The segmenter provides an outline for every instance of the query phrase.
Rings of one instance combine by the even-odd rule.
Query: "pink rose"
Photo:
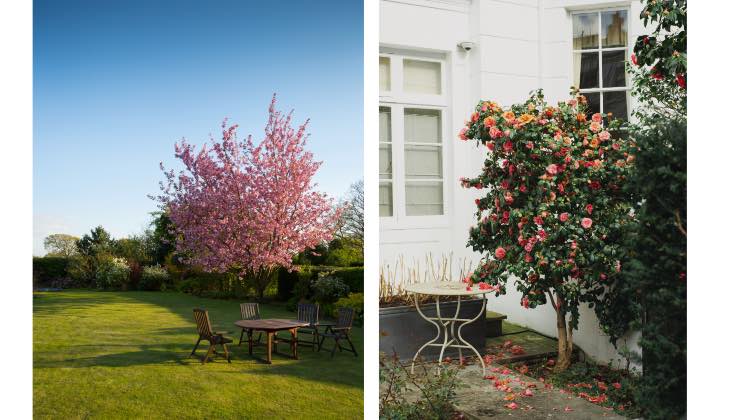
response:
[[[600,132],[598,136],[601,141],[604,141],[610,139],[610,135],[609,131],[603,130],[605,131]]]
[[[501,260],[506,257],[506,252],[504,248],[500,247],[498,247],[495,251],[495,255],[497,259]]]
[[[555,164],[551,164],[547,166],[546,170],[548,174],[552,175],[556,175],[558,171],[557,165]]]
[[[589,229],[592,225],[593,222],[592,219],[588,218],[583,218],[581,221],[581,226],[586,229]]]
[[[601,124],[597,122],[593,121],[592,121],[589,127],[590,130],[595,133],[601,130]]]
[[[531,243],[527,243],[524,248],[527,252],[531,252],[533,248],[533,247]]]
[[[594,122],[601,123],[602,121],[602,115],[599,113],[594,113],[592,116],[591,120]]]
[[[467,133],[468,129],[469,128],[465,127],[461,129],[458,136],[460,140],[468,141]]]
[[[561,222],[566,222],[569,218],[569,214],[564,212],[559,215],[559,218]]]

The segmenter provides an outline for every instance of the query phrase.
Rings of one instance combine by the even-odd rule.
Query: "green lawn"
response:
[[[228,331],[237,342],[239,335],[233,323],[239,316],[239,302],[197,298],[189,295],[165,292],[107,292],[74,290],[54,293],[34,293],[34,363],[33,372],[34,418],[343,418],[363,418],[363,379],[362,328],[355,328],[352,335],[361,357],[343,351],[331,359],[328,352],[312,352],[309,347],[299,347],[300,361],[274,354],[272,366],[250,357],[245,344],[240,347],[232,346],[232,364],[219,357],[203,366],[198,358],[187,358],[197,338],[191,308],[202,307],[208,309],[214,329]],[[261,305],[262,317],[294,318],[282,305]],[[265,347],[255,347],[255,356],[264,356]],[[289,344],[281,344],[280,349],[287,353]],[[202,343],[200,353],[204,355],[205,347]]]

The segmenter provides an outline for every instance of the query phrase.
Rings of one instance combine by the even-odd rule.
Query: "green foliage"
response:
[[[297,270],[292,272],[282,269],[278,273],[278,282],[277,299],[285,301],[290,300],[289,307],[293,308],[298,301],[310,298],[312,292],[311,283],[319,278],[319,275],[324,275],[329,274],[340,279],[350,288],[350,292],[363,292],[364,282],[364,267],[346,267],[314,266],[306,265],[304,266],[299,266]]]
[[[89,234],[85,234],[76,244],[79,253],[86,256],[93,256],[97,254],[109,252],[113,244],[113,240],[110,234],[101,226],[98,226],[91,230]]]
[[[96,267],[94,258],[78,254],[70,259],[67,269],[67,273],[77,287],[93,287],[94,283]]]
[[[328,254],[326,260],[326,265],[345,267],[358,266],[362,266],[364,261],[363,249],[359,247],[352,247],[349,246],[336,249],[331,249]]]
[[[175,238],[171,231],[173,225],[166,211],[151,213],[154,218],[150,225],[155,228],[150,233],[151,248],[150,249],[152,261],[158,264],[165,264],[167,259],[174,251]]]
[[[327,244],[322,244],[314,248],[308,249],[294,257],[293,261],[295,265],[334,266],[348,267],[351,266],[362,266],[364,261],[362,241],[356,236],[348,236],[335,238]]]
[[[141,278],[138,285],[138,290],[149,290],[153,291],[160,290],[168,284],[170,279],[169,274],[166,269],[159,265],[149,266],[143,268]]]
[[[321,305],[331,304],[348,295],[350,291],[349,287],[336,277],[329,275],[322,275],[312,283],[313,296],[312,296],[313,300]]]
[[[620,336],[632,329],[641,331],[643,376],[636,393],[637,404],[645,408],[645,417],[651,419],[678,418],[686,414],[687,380],[687,176],[686,88],[679,83],[686,70],[686,1],[647,2],[643,18],[653,20],[667,33],[639,38],[635,47],[639,67],[656,62],[655,70],[632,69],[636,95],[643,105],[634,115],[639,122],[629,129],[636,143],[634,168],[628,179],[626,189],[632,196],[637,222],[623,240],[623,248],[630,250],[630,258],[626,260],[621,278],[610,287],[596,311],[603,328],[615,344]]]
[[[95,277],[95,283],[97,288],[107,290],[127,290],[129,277],[131,270],[128,264],[124,259],[115,257],[106,256],[100,258],[98,262]]]
[[[33,257],[33,279],[35,285],[50,286],[57,284],[68,277],[67,270],[70,259],[66,257],[52,256],[47,256],[45,257]]]
[[[646,27],[649,23],[654,24],[655,28],[652,34],[639,36],[634,48],[637,64],[641,66],[651,66],[650,74],[657,79],[666,79],[673,83],[686,84],[687,62],[687,33],[686,29],[687,19],[687,0],[643,0],[645,5],[640,15]]]
[[[333,305],[334,307],[332,314],[335,318],[338,316],[337,308],[344,307],[348,307],[354,309],[355,313],[355,321],[360,325],[362,325],[364,320],[364,293],[351,293],[346,297],[342,297]]]
[[[44,247],[47,251],[47,256],[70,257],[77,253],[77,249],[76,244],[79,238],[66,234],[53,234],[48,236],[44,240]]]
[[[380,364],[380,382],[381,390],[379,415],[380,419],[409,420],[448,420],[457,417],[456,405],[458,400],[457,393],[459,367],[444,364],[438,376],[427,370],[427,364],[419,363],[422,373],[413,375],[395,358],[389,359],[381,355]],[[411,392],[418,392],[421,396],[415,401],[408,397]]]

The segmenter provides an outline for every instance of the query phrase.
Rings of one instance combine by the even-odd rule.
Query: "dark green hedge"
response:
[[[58,280],[67,278],[67,268],[69,263],[69,259],[65,257],[33,257],[33,278],[35,283],[41,285],[48,285],[53,282]]]
[[[349,286],[352,293],[364,292],[364,267],[344,267],[322,266],[300,266],[297,271],[289,272],[285,269],[281,269],[278,274],[278,288],[277,299],[287,301],[293,296],[293,292],[296,286],[300,283],[305,283],[305,287],[308,291],[308,286],[312,281],[317,279],[320,273],[334,272],[334,276],[340,279]]]

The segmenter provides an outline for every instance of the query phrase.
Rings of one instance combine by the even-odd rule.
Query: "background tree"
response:
[[[469,281],[493,284],[496,295],[506,292],[507,277],[513,275],[517,289],[522,293],[521,306],[532,308],[549,301],[556,313],[558,336],[558,354],[556,370],[561,371],[570,366],[573,349],[573,330],[578,328],[580,302],[592,302],[604,292],[605,283],[620,271],[621,249],[619,245],[621,234],[629,220],[629,205],[622,187],[631,158],[624,140],[611,136],[598,112],[587,121],[585,96],[574,94],[574,98],[555,107],[545,105],[541,89],[525,102],[505,110],[493,102],[481,101],[460,135],[461,140],[475,139],[477,144],[485,146],[486,156],[482,173],[474,178],[461,180],[463,187],[486,189],[485,196],[476,200],[478,224],[471,228],[468,245],[484,256]]]
[[[149,234],[151,245],[151,257],[154,263],[164,265],[167,259],[175,250],[175,238],[172,233],[174,229],[167,209],[163,211],[150,213],[154,217],[151,223],[152,229]]]
[[[351,184],[349,190],[342,201],[345,208],[337,235],[339,238],[348,240],[356,244],[359,248],[363,248],[364,240],[364,184],[361,179]]]
[[[186,168],[177,175],[171,170],[165,172],[167,183],[162,185],[163,194],[158,197],[164,208],[168,208],[176,238],[175,247],[178,253],[185,255],[184,261],[212,272],[235,272],[252,282],[260,299],[278,267],[293,268],[292,257],[298,253],[331,239],[341,215],[341,209],[333,208],[331,199],[316,190],[311,180],[320,165],[305,148],[307,122],[294,129],[291,125],[292,113],[285,115],[275,110],[275,97],[272,98],[264,140],[255,145],[250,135],[244,142],[236,139],[236,124],[227,128],[226,121],[222,125],[222,138],[220,142],[213,140],[198,151],[184,140],[175,147],[176,156]]]
[[[80,238],[66,234],[53,234],[48,236],[44,240],[44,247],[47,252],[47,256],[54,256],[71,257],[77,253],[77,248],[76,243]]]
[[[101,226],[98,226],[90,230],[90,233],[85,235],[77,241],[76,246],[79,253],[86,256],[93,256],[102,252],[109,252],[113,243],[113,240],[110,234]]]

